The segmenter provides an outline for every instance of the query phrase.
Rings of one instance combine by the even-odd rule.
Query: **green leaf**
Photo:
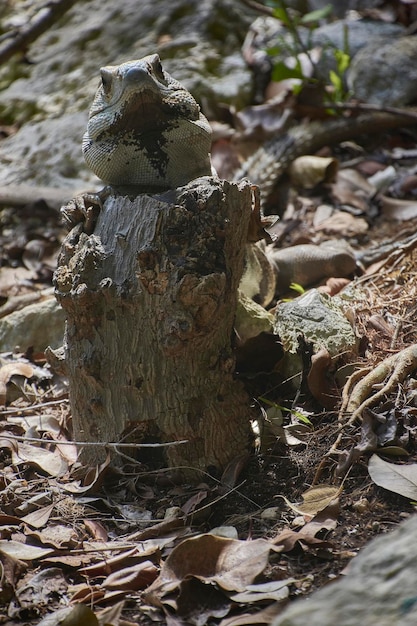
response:
[[[303,16],[300,20],[302,24],[309,24],[318,21],[327,17],[331,14],[332,10],[332,6],[330,3],[321,9],[315,10],[308,13]]]
[[[280,405],[262,396],[259,396],[258,399],[261,403],[262,402],[268,406],[273,407],[278,410],[284,412],[288,412],[302,422],[310,426],[313,425],[307,416],[300,412],[294,409],[290,409]]]
[[[295,291],[300,294],[304,294],[305,292],[305,291],[304,287],[296,283],[291,283],[289,286],[290,289]]]
[[[330,81],[333,86],[338,94],[339,94],[343,87],[342,80],[340,76],[334,71],[330,69],[329,75]]]
[[[303,80],[304,78],[301,68],[298,64],[295,68],[289,68],[285,63],[281,62],[277,62],[273,68],[271,77],[273,81],[278,82],[288,79],[299,79]]]
[[[350,55],[343,51],[344,50],[337,49],[334,51],[334,55],[337,63],[337,69],[339,74],[342,75],[348,68],[350,64],[351,58],[350,60]]]
[[[287,10],[283,8],[277,8],[273,9],[273,16],[279,20],[283,22],[284,25],[288,27],[291,26],[291,21],[288,14]]]

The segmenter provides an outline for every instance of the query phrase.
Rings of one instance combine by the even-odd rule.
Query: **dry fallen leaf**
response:
[[[53,477],[61,476],[67,471],[68,466],[65,460],[56,452],[51,452],[42,448],[37,445],[32,445],[20,442],[17,447],[17,449],[12,449],[12,461],[14,465],[29,464],[33,465]]]
[[[401,495],[412,500],[417,500],[417,463],[400,465],[386,462],[377,455],[375,453],[369,460],[368,468],[369,474],[374,483],[390,491]]]
[[[339,165],[337,159],[312,155],[306,155],[297,158],[290,166],[289,170],[290,180],[292,185],[297,188],[312,189],[321,183],[333,183],[336,177]]]
[[[22,376],[26,378],[31,378],[33,375],[33,368],[29,364],[23,363],[9,363],[0,368],[0,406],[4,406],[6,404],[7,384],[10,380],[13,375],[18,375]]]
[[[18,541],[10,540],[0,540],[0,553],[6,554],[23,561],[29,561],[42,558],[52,554],[55,549],[47,548],[42,548],[22,543]]]
[[[392,220],[403,221],[415,219],[417,215],[417,202],[412,200],[404,200],[381,195],[379,199],[382,215],[387,219]]]
[[[251,541],[241,541],[207,534],[203,534],[183,541],[175,547],[163,565],[159,577],[148,591],[151,596],[161,597],[177,588],[182,580],[188,577],[193,576],[207,583],[216,583],[225,590],[240,592],[244,591],[265,568],[267,564],[270,551],[275,548],[274,544],[262,539]]]
[[[289,596],[289,585],[297,581],[291,577],[290,579],[273,581],[252,585],[248,585],[245,591],[230,596],[234,602],[247,603],[259,602],[269,600],[279,601],[283,600]]]
[[[291,503],[284,497],[284,499],[290,508],[302,515],[313,516],[327,508],[333,501],[337,499],[340,493],[340,488],[333,486],[334,485],[320,484],[312,487],[302,494],[303,503],[295,505]]]
[[[96,617],[89,607],[82,604],[75,604],[75,605],[61,609],[45,616],[38,625],[39,626],[99,626],[99,623]]]
[[[102,587],[112,590],[119,590],[134,591],[144,589],[154,581],[158,575],[159,569],[150,561],[144,561],[142,562],[130,567],[128,567],[112,573],[102,582]]]
[[[246,613],[223,619],[219,625],[220,626],[254,626],[258,624],[271,624],[276,616],[281,613],[283,608],[282,603],[275,602],[275,603],[269,605],[260,611],[253,613]]]
[[[55,506],[55,504],[53,503],[38,509],[37,509],[23,517],[22,517],[21,521],[24,522],[30,526],[38,529],[44,527],[47,523],[50,517]]]

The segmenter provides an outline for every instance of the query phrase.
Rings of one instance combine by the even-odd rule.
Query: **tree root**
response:
[[[362,414],[365,409],[375,405],[386,395],[393,391],[396,386],[404,381],[407,376],[417,368],[417,344],[412,344],[398,353],[390,356],[373,369],[367,368],[353,374],[347,381],[343,395],[343,400],[339,415],[339,423],[341,428],[352,425]],[[375,387],[384,384],[376,393]],[[350,415],[349,420],[345,422],[345,415]],[[365,370],[366,375],[362,376]]]
[[[417,369],[417,344],[412,344],[401,351],[390,356],[374,368],[364,368],[353,373],[346,382],[342,396],[342,404],[338,417],[338,435],[329,451],[319,464],[312,485],[320,482],[321,475],[331,456],[339,453],[338,449],[346,429],[357,421],[362,421],[363,412],[375,405],[386,395],[390,393],[407,378],[407,376]],[[351,466],[353,455],[350,460],[346,467]],[[380,388],[375,392],[376,387]]]

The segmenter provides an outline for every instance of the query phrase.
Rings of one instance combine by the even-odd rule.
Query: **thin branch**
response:
[[[406,107],[402,108],[387,106],[382,106],[370,103],[352,102],[347,103],[324,103],[319,105],[313,104],[308,105],[312,108],[340,110],[340,111],[347,110],[361,112],[368,112],[385,113],[408,117],[411,119],[417,119],[417,110],[415,107],[411,108]]]
[[[75,4],[77,0],[51,0],[47,5],[40,9],[35,17],[26,25],[7,34],[7,41],[4,45],[0,47],[0,65],[5,63],[14,55],[19,52],[26,54],[28,46],[36,40],[41,35],[45,32],[71,8]],[[11,41],[8,40],[13,37]]]
[[[3,439],[27,443],[27,442],[41,444],[47,443],[56,445],[57,446],[73,445],[83,447],[103,447],[113,449],[117,451],[120,448],[132,448],[136,449],[145,448],[157,448],[181,445],[190,442],[187,440],[183,440],[161,443],[146,443],[98,442],[68,441],[64,441],[52,439],[45,439],[41,438],[12,435],[7,433],[8,434],[2,434],[0,438]]]
[[[241,2],[250,8],[255,10],[258,12],[271,16],[273,15],[273,11],[272,8],[266,6],[255,0],[241,0]]]

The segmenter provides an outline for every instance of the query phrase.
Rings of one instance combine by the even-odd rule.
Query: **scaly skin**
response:
[[[236,181],[246,176],[253,183],[260,187],[261,199],[263,208],[269,208],[270,199],[278,186],[283,175],[294,160],[303,155],[312,154],[324,146],[332,145],[364,135],[379,133],[392,129],[409,126],[417,124],[416,109],[409,108],[404,110],[404,114],[396,114],[385,112],[364,113],[356,117],[337,117],[322,121],[315,121],[305,124],[300,124],[291,128],[287,132],[272,138],[266,142],[250,157],[245,161],[235,177]],[[272,205],[272,213],[277,213]]]
[[[102,79],[90,111],[88,124],[82,146],[84,157],[89,168],[106,184],[121,186],[135,186],[144,191],[153,191],[177,188],[200,176],[211,175],[210,151],[211,141],[211,129],[194,98],[182,85],[163,70],[158,54],[155,54],[119,65],[101,68]]]

